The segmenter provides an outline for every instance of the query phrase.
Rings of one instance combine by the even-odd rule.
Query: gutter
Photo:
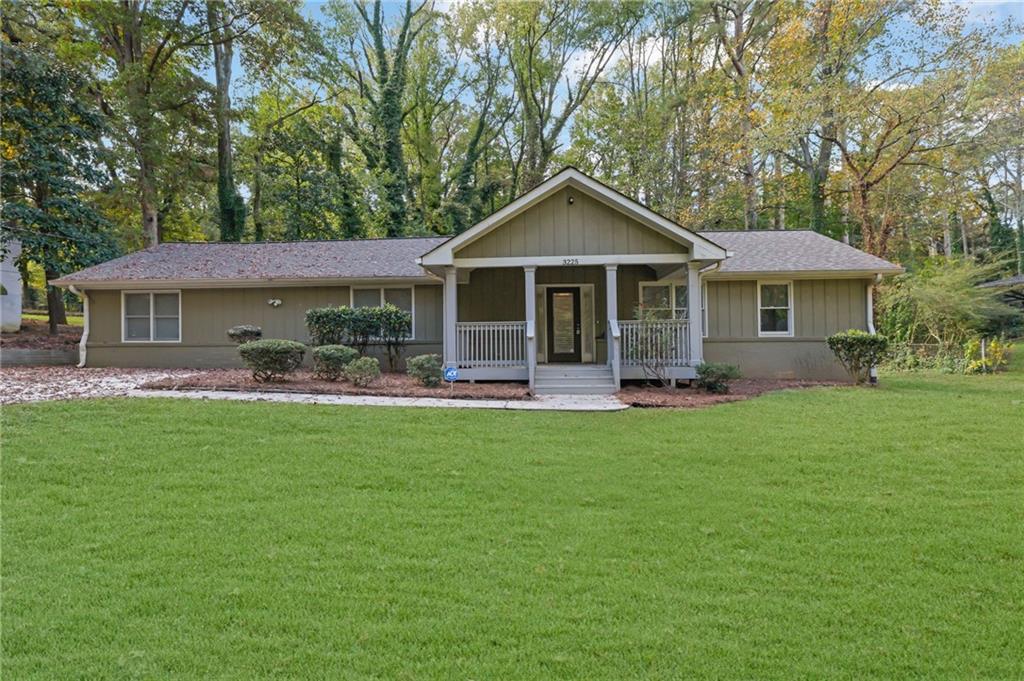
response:
[[[83,300],[83,322],[84,320],[83,331],[79,345],[79,359],[78,368],[82,368],[86,366],[87,352],[87,346],[90,330],[90,302],[88,294],[84,291],[79,291],[73,284],[68,287],[71,292],[80,296]]]

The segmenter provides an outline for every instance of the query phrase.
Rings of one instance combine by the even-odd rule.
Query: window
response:
[[[688,300],[687,285],[662,282],[640,282],[640,304],[644,311],[653,312],[656,317],[667,319],[688,319]]]
[[[351,294],[351,307],[355,308],[364,307],[377,307],[389,303],[410,313],[412,318],[411,327],[414,332],[410,334],[410,338],[414,336],[415,323],[414,300],[414,287],[384,287],[382,288],[353,288]]]
[[[122,341],[127,342],[180,342],[180,292],[123,292],[122,297]]]
[[[758,282],[759,336],[793,336],[792,306],[792,282]]]

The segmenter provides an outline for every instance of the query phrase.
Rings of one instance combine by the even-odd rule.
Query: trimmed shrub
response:
[[[252,325],[240,325],[229,328],[226,334],[234,343],[241,344],[262,339],[262,331],[260,327]]]
[[[320,380],[335,381],[343,375],[346,367],[359,356],[355,349],[344,345],[325,345],[312,348],[313,362],[313,372]]]
[[[409,358],[406,361],[407,371],[408,375],[416,380],[421,384],[427,387],[435,387],[441,384],[442,372],[442,366],[441,357],[436,354],[425,354]]]
[[[305,317],[305,321],[311,343],[315,346],[338,345],[343,344],[348,340],[350,321],[353,310],[348,307],[326,307],[307,310]]]
[[[376,308],[380,341],[386,346],[389,368],[393,372],[400,353],[407,339],[411,334],[412,314],[392,304],[387,303],[379,308]]]
[[[697,377],[695,382],[697,386],[712,394],[725,394],[729,392],[729,381],[740,378],[740,371],[737,366],[723,363],[709,363],[705,362],[697,365]]]
[[[375,358],[363,356],[351,362],[345,367],[344,374],[347,379],[354,385],[364,387],[369,385],[379,378],[381,372],[380,371],[379,361]]]
[[[861,330],[852,329],[847,331],[834,334],[827,338],[827,344],[842,365],[858,385],[862,384],[868,381],[870,377],[870,370],[877,365],[885,358],[888,347],[888,338],[882,335],[869,333]]]
[[[276,339],[264,339],[244,343],[239,346],[239,352],[244,363],[251,370],[254,379],[261,382],[265,382],[283,379],[286,375],[295,371],[302,363],[306,348],[303,344],[295,341]]]

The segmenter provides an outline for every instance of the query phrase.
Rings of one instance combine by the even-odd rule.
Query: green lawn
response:
[[[5,408],[2,477],[3,666],[5,678],[252,677],[421,679],[842,678],[1022,678],[1024,662],[1024,369],[994,377],[886,376],[881,388],[796,390],[696,412],[636,410],[611,415],[384,409],[158,400],[81,402]]]
[[[48,322],[49,318],[46,313],[22,313],[22,320],[30,320]],[[84,322],[84,317],[80,315],[68,314],[67,317],[67,324],[74,326],[83,326]]]

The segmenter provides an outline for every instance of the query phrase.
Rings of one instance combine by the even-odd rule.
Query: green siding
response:
[[[315,307],[349,305],[349,288],[345,286],[279,287],[200,289],[181,290],[181,343],[122,343],[121,338],[121,291],[89,291],[90,328],[87,362],[89,366],[209,367],[237,365],[237,351],[226,335],[227,328],[241,324],[252,324],[262,327],[264,338],[282,338],[308,342],[304,319],[306,310]],[[440,351],[442,319],[441,287],[437,285],[417,285],[415,289],[415,340],[408,344],[406,355]],[[268,305],[268,299],[281,299],[280,307]]]
[[[513,217],[487,234],[468,244],[454,254],[456,258],[472,258],[579,255],[605,255],[687,253],[685,246],[655,231],[578,189],[566,187]],[[574,201],[569,203],[570,195]]]

